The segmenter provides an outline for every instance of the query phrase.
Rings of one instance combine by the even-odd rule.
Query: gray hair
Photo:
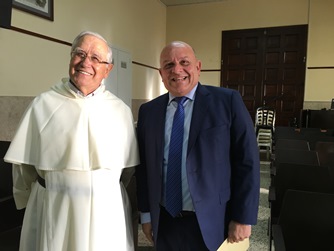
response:
[[[71,49],[71,52],[73,52],[75,48],[76,48],[79,41],[83,36],[90,35],[98,38],[105,42],[108,48],[107,59],[108,63],[112,63],[113,59],[112,58],[112,50],[108,43],[106,39],[99,34],[95,32],[89,31],[84,31],[77,35],[77,36],[73,41]]]

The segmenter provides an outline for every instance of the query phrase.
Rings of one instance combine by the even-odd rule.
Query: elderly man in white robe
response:
[[[137,144],[132,114],[130,108],[116,96],[107,91],[102,83],[112,69],[112,52],[106,40],[97,33],[87,31],[79,34],[72,44],[69,68],[69,79],[64,79],[58,84],[35,98],[27,109],[22,119],[4,160],[13,164],[13,192],[17,208],[26,208],[21,234],[20,251],[65,251],[134,250],[130,211],[130,207],[124,187],[120,181],[123,168],[136,166],[139,162]]]

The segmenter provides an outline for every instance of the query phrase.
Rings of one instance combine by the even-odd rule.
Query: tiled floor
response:
[[[258,217],[258,221],[257,225],[253,226],[252,231],[252,235],[250,239],[250,247],[248,251],[269,251],[269,241],[267,233],[269,212],[268,196],[270,180],[269,162],[262,161],[261,164],[261,179],[260,200]],[[139,227],[139,247],[138,251],[153,251],[154,249],[147,240]]]
[[[252,235],[250,239],[250,247],[248,251],[269,251],[269,239],[267,234],[268,224],[268,220],[270,212],[269,208],[268,197],[270,180],[270,176],[269,163],[267,162],[261,162],[261,178],[260,199],[258,217],[258,221],[257,225],[253,226],[252,231]]]

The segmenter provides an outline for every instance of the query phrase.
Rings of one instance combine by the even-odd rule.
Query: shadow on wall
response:
[[[7,141],[11,141],[13,137],[19,122],[24,112],[34,97],[29,97],[9,96],[0,96],[0,108],[1,106],[0,115],[0,140]]]

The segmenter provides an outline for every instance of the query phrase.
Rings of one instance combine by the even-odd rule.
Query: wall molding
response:
[[[10,29],[17,32],[32,36],[47,40],[53,42],[69,46],[72,46],[72,43],[62,40],[58,39],[48,36],[38,33],[23,29],[18,27],[12,26],[11,25]],[[132,63],[137,65],[156,70],[158,70],[158,68],[144,64],[134,61],[132,61]]]
[[[310,70],[317,69],[334,69],[334,66],[320,66],[318,67],[308,67],[306,68]]]
[[[66,41],[61,40],[51,37],[41,34],[30,31],[13,26],[12,25],[10,29],[17,32],[32,36],[36,37],[50,41],[69,46],[73,45],[72,44]]]
[[[52,37],[48,36],[38,33],[23,29],[18,27],[12,26],[11,25],[10,29],[17,32],[32,36],[36,37],[50,41],[61,44],[69,46],[72,46],[72,43]],[[132,64],[138,65],[143,67],[152,69],[157,70],[159,70],[159,68],[145,64],[139,62],[133,61],[132,60]],[[220,72],[220,69],[202,69],[201,72]]]

